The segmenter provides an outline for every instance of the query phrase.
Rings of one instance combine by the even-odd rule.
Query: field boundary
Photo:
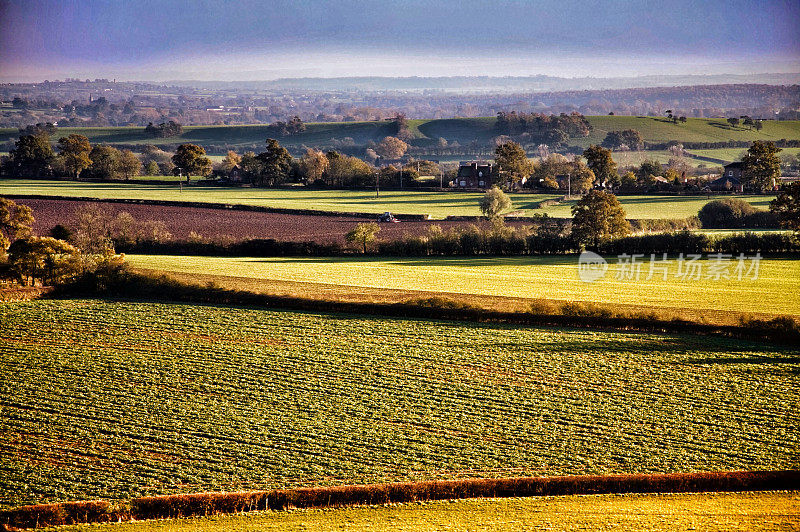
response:
[[[126,272],[106,279],[85,278],[74,285],[62,286],[52,292],[50,297],[94,297],[140,301],[145,300],[187,302],[217,305],[250,305],[274,309],[384,316],[408,319],[436,319],[465,322],[482,322],[540,327],[544,326],[601,329],[663,333],[715,335],[762,341],[796,343],[800,340],[800,328],[796,320],[789,316],[778,316],[770,320],[754,318],[735,325],[700,323],[678,318],[661,319],[653,312],[626,314],[600,309],[590,303],[568,302],[568,307],[552,312],[533,309],[527,312],[516,312],[491,310],[441,297],[422,298],[396,303],[384,303],[317,299],[302,297],[262,294],[249,291],[226,289],[216,285],[202,286],[180,281],[165,274],[154,276]]]
[[[299,508],[332,508],[363,505],[377,505],[423,501],[481,498],[496,498],[625,493],[691,493],[794,490],[800,489],[800,471],[749,471],[624,475],[601,475],[449,480],[359,485],[236,492],[212,492],[141,497],[116,505],[104,500],[70,502],[24,506],[0,512],[0,522],[7,530],[87,523],[192,517],[266,510],[278,511]]]

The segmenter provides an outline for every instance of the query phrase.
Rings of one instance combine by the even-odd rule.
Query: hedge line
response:
[[[509,228],[501,232],[471,226],[465,229],[453,229],[449,231],[430,231],[425,235],[404,237],[391,240],[380,240],[373,245],[376,254],[386,256],[471,256],[562,255],[579,253],[583,247],[568,235],[531,233],[526,230]],[[757,253],[768,254],[800,252],[800,240],[790,234],[745,232],[714,238],[702,233],[678,232],[633,235],[602,243],[595,251],[602,254],[613,255],[639,253],[645,254],[714,253],[736,254],[743,253]],[[353,251],[338,244],[320,244],[312,241],[304,242],[280,241],[272,239],[252,239],[233,243],[209,241],[174,240],[161,242],[145,241],[116,243],[116,251],[124,253],[215,256],[279,257],[288,256],[332,256],[353,255]]]
[[[682,144],[685,149],[710,149],[733,148],[749,148],[753,141],[739,141],[735,140],[711,142],[695,141],[680,141],[675,140],[666,142],[645,142],[645,150],[666,150],[675,145]],[[800,140],[796,139],[781,139],[776,141],[772,141],[778,148],[796,147],[800,147]]]
[[[0,513],[0,523],[9,526],[26,528],[80,523],[191,517],[262,510],[285,510],[295,508],[321,508],[475,498],[494,498],[625,493],[684,493],[789,490],[800,489],[800,471],[729,472],[586,476],[530,477],[433,481],[241,492],[215,492],[143,497],[131,500],[129,507],[113,507],[106,501],[75,502],[21,507]]]
[[[157,277],[125,272],[108,278],[89,273],[77,283],[60,287],[52,294],[56,296],[96,296],[140,300],[163,300],[198,303],[260,306],[270,308],[373,315],[406,318],[439,319],[457,321],[504,323],[525,326],[547,326],[585,328],[605,328],[681,334],[709,334],[766,341],[795,343],[800,342],[800,324],[793,317],[778,317],[767,320],[749,320],[737,326],[699,323],[683,319],[665,319],[660,317],[655,308],[647,312],[628,312],[587,302],[565,302],[559,307],[533,307],[527,312],[505,312],[490,310],[441,297],[426,298],[396,303],[372,303],[326,300],[259,294],[246,291],[230,290],[215,286],[203,286],[181,282],[163,275]]]

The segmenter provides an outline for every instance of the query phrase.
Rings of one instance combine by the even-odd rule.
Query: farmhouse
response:
[[[733,178],[740,183],[742,179],[743,164],[742,162],[734,162],[724,166],[723,178]]]
[[[461,188],[487,188],[491,186],[491,176],[493,168],[492,164],[486,161],[468,161],[466,162],[461,162],[455,182],[455,186]]]
[[[240,166],[236,165],[229,172],[227,176],[227,180],[232,183],[245,183],[250,181],[247,176],[243,170]]]
[[[709,183],[708,186],[712,191],[732,192],[743,192],[743,185],[740,178],[727,175],[727,169],[725,174],[719,178]]]

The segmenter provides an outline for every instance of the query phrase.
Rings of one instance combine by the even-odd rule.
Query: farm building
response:
[[[740,177],[727,176],[727,169],[725,174],[719,178],[710,182],[707,186],[713,191],[719,191],[728,192],[732,191],[737,192],[743,192],[743,186]],[[741,171],[738,175],[741,176]]]
[[[724,166],[723,178],[733,178],[740,183],[742,179],[743,164],[742,162],[734,162]]]
[[[250,182],[243,170],[240,166],[236,165],[229,172],[227,176],[227,180],[233,183],[243,183]]]
[[[493,165],[485,161],[468,161],[466,162],[461,162],[459,168],[457,176],[454,183],[456,187],[463,188],[487,188],[491,186],[491,176],[493,169]]]

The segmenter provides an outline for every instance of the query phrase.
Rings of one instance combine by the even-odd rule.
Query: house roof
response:
[[[458,173],[458,177],[466,177],[470,178],[481,177],[488,177],[491,172],[492,167],[491,164],[485,163],[477,163],[473,162],[468,164],[461,164]]]
[[[723,166],[725,167],[723,168],[730,169],[739,169],[743,168],[743,164],[740,160],[739,162],[733,162]]]
[[[711,185],[724,186],[726,182],[730,182],[732,186],[740,185],[741,181],[737,178],[730,176],[723,176],[709,183]]]

